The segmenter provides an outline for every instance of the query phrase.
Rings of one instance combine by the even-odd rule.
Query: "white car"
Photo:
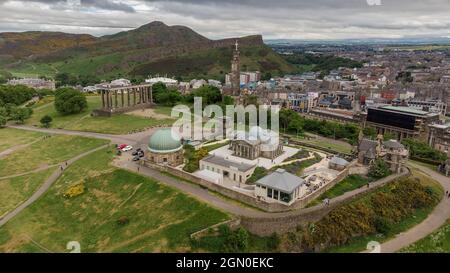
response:
[[[130,151],[134,148],[133,147],[129,145],[125,147],[121,150],[124,152]]]

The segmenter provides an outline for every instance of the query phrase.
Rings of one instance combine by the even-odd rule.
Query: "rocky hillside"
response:
[[[19,75],[30,74],[52,76],[60,72],[65,72],[77,75],[93,74],[105,77],[126,76],[146,76],[150,74],[168,74],[174,76],[192,77],[209,76],[220,79],[229,69],[232,50],[235,40],[239,40],[243,54],[242,60],[244,69],[257,70],[264,72],[276,73],[290,72],[293,68],[262,42],[262,37],[258,35],[245,37],[219,40],[211,40],[184,26],[168,26],[161,22],[153,22],[136,29],[102,37],[48,32],[0,33],[0,63],[3,69]]]

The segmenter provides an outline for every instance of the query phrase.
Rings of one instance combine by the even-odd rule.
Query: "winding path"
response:
[[[405,232],[399,234],[393,239],[381,244],[381,253],[392,253],[400,250],[405,247],[414,243],[430,234],[445,224],[450,217],[450,198],[444,196],[444,197],[431,213],[424,221]],[[428,168],[418,164],[411,162],[408,164],[418,169],[433,179],[441,184],[445,191],[450,191],[450,178],[442,175]]]
[[[37,200],[51,187],[62,174],[67,167],[61,169],[59,168],[53,172],[53,173],[38,189],[32,196],[13,210],[0,219],[0,227],[2,226],[17,215],[27,207],[34,203]],[[80,159],[92,153],[102,149],[108,147],[108,145],[104,145],[79,155],[67,161],[67,165],[69,166]]]
[[[119,161],[118,166],[144,175],[157,180],[164,184],[176,188],[217,208],[235,215],[254,218],[275,218],[310,213],[323,208],[323,204],[304,209],[278,213],[271,213],[258,210],[242,205],[236,202],[231,202],[194,184],[188,183],[149,168],[140,167],[138,172],[138,165],[130,161]],[[425,237],[443,225],[450,216],[450,198],[444,198],[428,217],[425,221],[409,230],[400,234],[395,238],[382,244],[381,249],[382,252],[395,252]],[[25,126],[8,126],[13,128],[55,134],[59,134],[74,135],[104,139],[108,139],[114,143],[128,143],[134,145],[142,144],[149,135],[149,131],[142,132],[131,135],[114,135],[56,129],[48,129]],[[425,167],[411,162],[411,166],[420,170],[441,184],[445,191],[450,191],[450,179],[440,174]],[[10,214],[14,214],[11,218],[42,195],[61,174],[56,172],[52,176],[38,191],[35,195]],[[346,193],[340,196],[330,200],[330,209],[334,208],[347,200],[368,190],[364,187]],[[371,189],[381,186],[391,181],[394,177],[393,176],[371,183]],[[85,155],[95,151],[94,150],[72,159],[71,163]],[[3,225],[9,215],[0,220],[0,226]]]

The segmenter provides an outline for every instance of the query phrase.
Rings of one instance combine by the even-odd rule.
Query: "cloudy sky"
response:
[[[359,38],[397,38],[413,36],[440,37],[450,37],[450,0],[444,0],[125,0],[40,0],[20,1],[0,0],[0,32],[11,31],[43,30],[48,31],[61,31],[73,33],[86,33],[98,36],[131,29],[155,20],[162,21],[169,25],[183,25],[188,26],[207,37],[214,39],[255,34],[263,34],[265,39],[283,38],[300,39],[336,39]]]

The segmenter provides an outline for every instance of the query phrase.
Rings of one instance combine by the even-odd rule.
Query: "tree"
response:
[[[53,120],[51,116],[47,115],[46,115],[42,117],[40,121],[40,123],[44,126],[42,127],[49,128],[50,126],[50,124],[52,121]]]
[[[391,172],[388,165],[385,161],[381,159],[377,159],[371,167],[370,167],[368,175],[371,177],[378,179],[385,177],[391,174]]]
[[[2,128],[6,125],[7,121],[7,117],[3,115],[0,115],[0,128]]]
[[[55,108],[60,114],[65,115],[74,114],[82,112],[83,110],[87,108],[87,101],[85,95],[79,91],[71,88],[63,88],[56,91],[55,100]]]
[[[17,123],[18,124],[23,124],[25,120],[29,118],[31,116],[32,112],[31,108],[19,107],[13,107],[10,114],[11,119]]]

